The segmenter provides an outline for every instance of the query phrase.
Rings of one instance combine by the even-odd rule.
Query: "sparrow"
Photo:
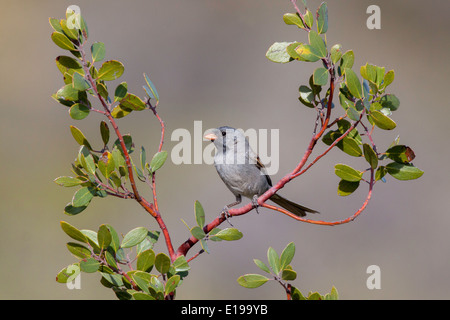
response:
[[[204,138],[213,142],[216,148],[216,152],[214,158],[214,164],[218,174],[227,187],[236,196],[236,201],[226,206],[224,211],[233,206],[240,204],[243,196],[251,199],[254,206],[258,208],[257,198],[272,187],[272,182],[266,170],[259,157],[251,148],[248,141],[242,132],[226,125],[212,130]],[[318,211],[311,209],[293,202],[277,194],[273,194],[269,199],[290,212],[301,217],[305,216],[307,212],[312,213],[318,213]]]

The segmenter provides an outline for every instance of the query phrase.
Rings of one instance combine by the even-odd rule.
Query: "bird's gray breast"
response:
[[[231,163],[219,164],[221,163],[215,165],[218,173],[221,178],[233,194],[238,195],[242,195],[249,198],[253,198],[254,195],[260,195],[266,191],[269,187],[266,176],[261,174],[261,172],[254,164],[235,164]]]

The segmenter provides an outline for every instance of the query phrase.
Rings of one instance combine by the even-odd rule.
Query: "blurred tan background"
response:
[[[55,57],[65,53],[51,42],[48,17],[62,18],[69,4],[79,5],[89,27],[91,42],[102,41],[106,46],[106,59],[117,59],[125,63],[125,73],[120,80],[129,82],[129,90],[142,96],[143,72],[149,74],[161,96],[160,113],[167,125],[165,149],[169,151],[176,143],[170,141],[171,132],[179,127],[192,131],[195,119],[203,121],[203,129],[225,125],[244,128],[280,129],[280,171],[272,180],[280,179],[298,163],[310,138],[315,113],[300,104],[297,99],[299,85],[306,83],[316,64],[296,63],[281,65],[269,62],[265,57],[266,50],[275,41],[305,41],[306,33],[283,23],[282,14],[295,11],[288,0],[270,0],[108,1],[1,1],[0,17],[0,106],[1,175],[0,194],[0,299],[114,299],[114,293],[99,284],[99,274],[82,274],[80,291],[55,282],[56,272],[74,261],[64,244],[70,240],[60,229],[59,221],[64,220],[82,229],[96,230],[101,223],[110,223],[122,234],[137,226],[158,227],[135,202],[111,198],[94,200],[86,211],[75,217],[65,216],[63,209],[75,189],[61,188],[51,181],[58,176],[70,174],[70,164],[79,148],[69,132],[69,124],[77,125],[96,145],[100,143],[98,128],[100,116],[93,113],[84,121],[71,120],[65,108],[49,98],[64,83],[54,61]],[[326,294],[334,284],[343,299],[450,299],[449,171],[448,124],[450,112],[447,101],[449,36],[449,1],[376,1],[381,9],[381,30],[368,30],[366,8],[374,2],[357,0],[337,1],[329,1],[328,44],[341,43],[344,49],[353,49],[356,56],[355,69],[368,62],[395,70],[396,78],[390,90],[400,98],[401,108],[392,116],[399,126],[392,132],[377,132],[375,138],[381,148],[387,147],[396,136],[413,148],[417,156],[413,163],[426,172],[418,181],[401,182],[388,177],[388,183],[376,185],[373,198],[365,212],[352,223],[334,227],[318,226],[296,222],[283,215],[266,210],[232,219],[232,224],[244,233],[242,241],[210,243],[211,254],[203,254],[191,263],[192,270],[178,293],[178,299],[283,299],[285,295],[278,284],[270,283],[253,290],[240,287],[235,280],[242,274],[260,272],[252,260],[257,258],[265,261],[267,248],[272,245],[279,252],[292,240],[297,247],[293,265],[299,276],[294,283],[304,294],[311,290]],[[168,161],[158,174],[159,203],[176,247],[189,236],[180,218],[194,225],[193,206],[195,199],[203,204],[209,221],[216,217],[220,209],[234,198],[220,180],[212,165],[175,165]],[[334,174],[333,164],[343,162],[364,168],[364,161],[352,159],[335,150],[305,175],[289,184],[281,193],[291,199],[320,211],[320,219],[331,221],[343,219],[353,214],[365,198],[366,188],[345,199],[336,195],[338,179]],[[123,133],[132,133],[137,149],[142,145],[153,154],[159,140],[159,124],[150,113],[136,113],[118,122]],[[366,267],[377,264],[381,269],[381,290],[368,290]],[[309,7],[315,11],[321,2],[308,0]],[[166,250],[161,240],[156,250]],[[197,246],[189,252],[189,256],[200,250]]]

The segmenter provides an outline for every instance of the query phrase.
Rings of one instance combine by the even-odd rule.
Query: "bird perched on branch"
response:
[[[217,150],[214,159],[215,166],[218,173],[221,178],[230,191],[235,195],[236,201],[226,206],[225,210],[242,202],[242,196],[252,199],[253,206],[258,207],[257,198],[272,187],[272,182],[258,156],[251,148],[248,141],[242,132],[231,127],[223,126],[213,130],[203,137],[213,142]],[[307,212],[312,213],[317,213],[319,212],[288,200],[277,194],[273,194],[269,199],[285,209],[294,214],[301,217],[305,216]]]

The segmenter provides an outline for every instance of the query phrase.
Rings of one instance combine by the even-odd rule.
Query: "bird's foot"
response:
[[[221,213],[232,228],[233,226],[229,220],[229,218],[233,217],[229,214],[229,207],[227,206],[225,206],[222,211]]]
[[[256,195],[254,195],[252,199],[252,202],[253,206],[255,209],[257,213],[258,214],[259,214],[258,207],[260,206],[258,202],[258,196]]]

